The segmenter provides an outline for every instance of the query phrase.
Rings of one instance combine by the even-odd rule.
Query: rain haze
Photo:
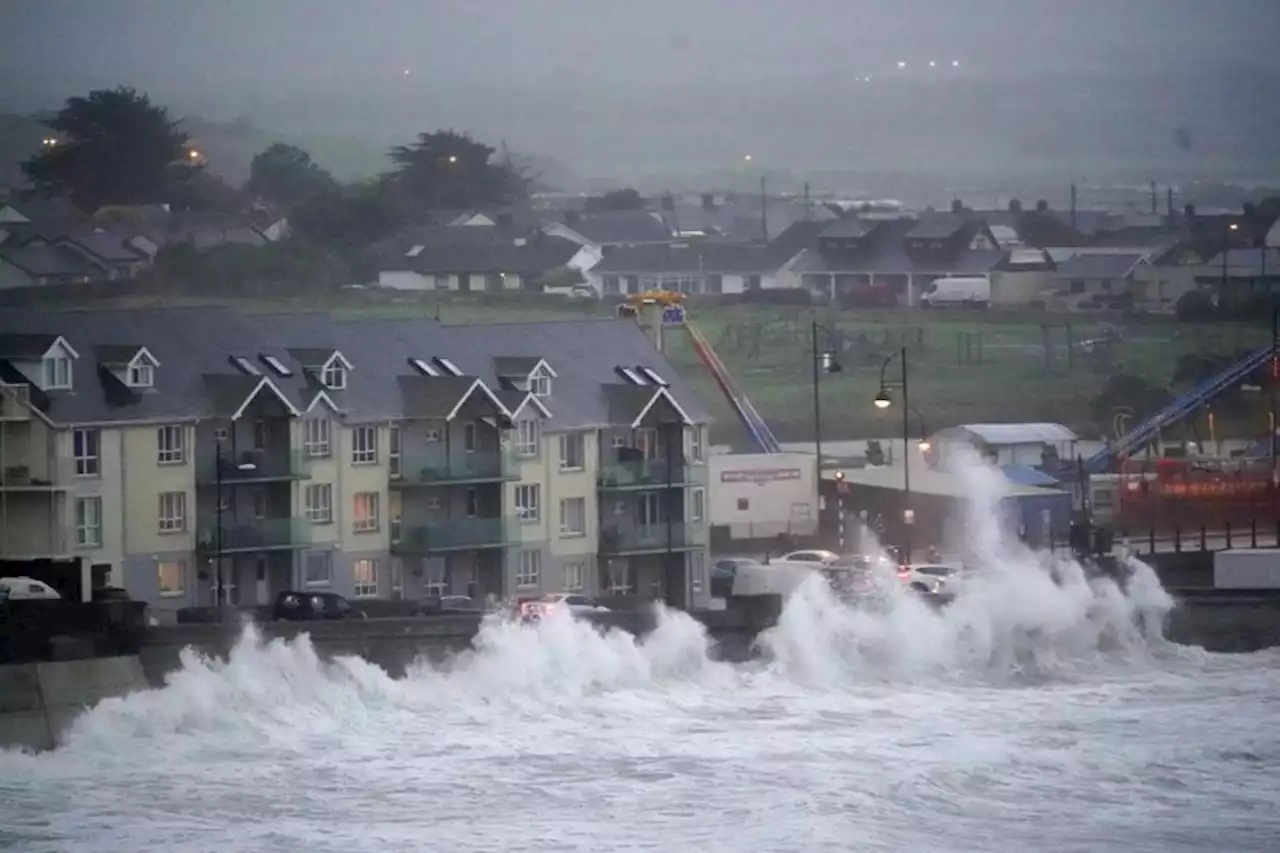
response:
[[[723,0],[436,2],[388,0],[360,4],[311,0],[205,3],[134,0],[89,4],[61,0],[14,0],[0,12],[0,107],[15,111],[52,110],[72,91],[126,84],[148,92],[178,113],[218,121],[244,119],[273,133],[326,133],[386,145],[423,131],[451,127],[554,161],[561,181],[635,182],[715,173],[731,179],[749,152],[755,167],[781,173],[863,175],[895,170],[951,176],[1027,175],[1140,181],[1160,175],[1264,180],[1275,172],[1272,140],[1280,126],[1273,34],[1280,29],[1280,6],[1267,0],[1142,0],[1054,3],[1037,0],[812,0],[745,4]]]

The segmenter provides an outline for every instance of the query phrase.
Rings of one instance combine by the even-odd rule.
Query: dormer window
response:
[[[72,386],[72,372],[71,359],[63,353],[55,353],[47,356],[44,360],[44,390],[70,390]]]
[[[540,368],[530,375],[529,380],[529,390],[535,397],[548,397],[551,393],[551,376]]]
[[[335,359],[325,366],[321,375],[321,380],[325,387],[334,390],[342,390],[346,388],[347,382],[347,371],[344,365],[339,362]]]
[[[153,386],[154,382],[154,368],[151,364],[143,362],[134,364],[128,368],[127,383],[130,387],[141,388],[148,388]]]

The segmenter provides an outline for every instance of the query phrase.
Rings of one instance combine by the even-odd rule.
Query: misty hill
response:
[[[316,133],[279,134],[266,130],[245,119],[228,122],[210,122],[195,116],[183,118],[181,126],[192,138],[192,144],[205,155],[209,170],[235,186],[241,186],[248,176],[250,164],[254,156],[275,142],[284,142],[305,148],[318,164],[343,182],[364,179],[386,170],[388,163],[385,156],[386,146],[370,140]],[[50,133],[37,116],[0,112],[0,184],[20,185],[26,182],[19,164],[39,150],[42,139]]]

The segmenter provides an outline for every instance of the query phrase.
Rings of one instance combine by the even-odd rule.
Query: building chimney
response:
[[[645,335],[659,352],[664,352],[664,331],[663,322],[664,306],[655,300],[646,298],[638,308],[635,315],[636,319]]]

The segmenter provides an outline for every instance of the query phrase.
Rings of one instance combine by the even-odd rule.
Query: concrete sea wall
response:
[[[149,687],[140,659],[135,655],[0,666],[0,748],[21,747],[36,750],[51,749],[58,745],[76,717],[105,698],[120,696]]]

